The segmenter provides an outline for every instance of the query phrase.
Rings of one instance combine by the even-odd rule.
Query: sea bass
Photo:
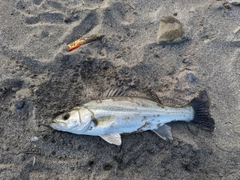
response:
[[[184,121],[200,125],[206,129],[212,131],[214,130],[214,122],[209,113],[209,101],[206,93],[204,90],[198,97],[194,99],[186,106],[179,108],[170,107],[164,106],[157,101],[154,101],[150,99],[134,97],[108,97],[103,99],[95,100],[86,103],[81,106],[73,108],[71,111],[64,113],[56,117],[50,125],[53,129],[78,134],[95,136],[99,136],[110,144],[121,145],[121,134],[125,133],[140,132],[150,130],[152,131],[165,140],[172,140],[171,128],[166,123],[174,121]]]

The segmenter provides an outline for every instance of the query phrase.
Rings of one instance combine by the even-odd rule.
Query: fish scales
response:
[[[143,126],[142,131],[150,130],[155,129],[164,124],[176,120],[189,121],[193,119],[194,113],[192,107],[188,106],[182,108],[160,107],[158,103],[146,99],[134,98],[119,98],[118,101],[116,97],[115,100],[109,99],[102,100],[99,102],[94,101],[84,104],[83,106],[93,113],[94,118],[98,118],[102,117],[113,116],[115,117],[114,121],[107,123],[101,126],[97,126],[92,123],[87,131],[85,131],[85,134],[90,135],[96,135],[100,132],[105,134],[114,133],[129,133],[137,131]],[[148,126],[144,126],[146,124],[144,123],[148,123]]]

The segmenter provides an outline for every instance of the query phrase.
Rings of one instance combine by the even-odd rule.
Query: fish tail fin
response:
[[[214,119],[211,116],[209,110],[209,99],[207,95],[206,91],[202,91],[197,98],[193,99],[190,103],[189,105],[193,107],[194,111],[194,119],[191,121],[190,122],[194,124],[199,125],[200,128],[210,131],[214,131],[215,125]]]

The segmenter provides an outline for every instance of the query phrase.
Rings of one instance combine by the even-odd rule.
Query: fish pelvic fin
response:
[[[214,131],[215,125],[214,119],[211,116],[209,110],[209,99],[207,95],[206,91],[202,91],[197,98],[193,99],[189,104],[194,110],[194,119],[191,121],[189,122],[195,124],[199,126],[199,128],[210,131]]]
[[[122,142],[121,139],[121,135],[117,133],[112,133],[114,134],[103,134],[99,136],[107,142],[111,144],[113,144],[119,146],[120,146]]]

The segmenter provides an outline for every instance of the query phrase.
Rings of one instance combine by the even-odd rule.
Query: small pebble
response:
[[[38,141],[38,137],[33,137],[32,139],[31,137],[31,142],[35,142]]]
[[[14,102],[14,105],[17,110],[21,110],[24,106],[25,104],[24,100],[18,100]]]
[[[222,5],[227,9],[231,9],[230,4],[227,2]]]
[[[187,75],[189,82],[193,83],[196,79],[193,73],[192,72],[188,72]]]
[[[240,26],[234,30],[234,34],[236,34],[240,32]]]
[[[13,86],[12,91],[16,92],[16,91],[20,90],[20,87],[14,87]]]
[[[34,166],[36,161],[35,155],[33,158],[33,162],[32,166]]]

